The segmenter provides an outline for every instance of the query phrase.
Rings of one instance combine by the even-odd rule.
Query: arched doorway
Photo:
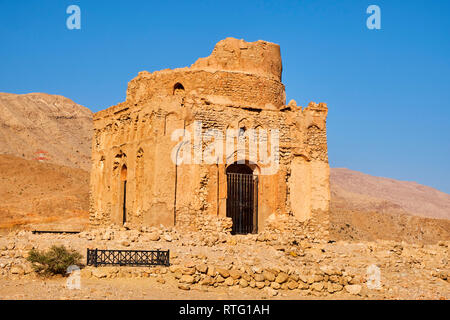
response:
[[[122,216],[123,224],[125,224],[127,219],[126,211],[127,211],[126,205],[127,177],[127,168],[125,164],[124,164],[121,169],[120,176],[120,182],[122,197]]]
[[[258,176],[253,174],[255,169],[248,165],[235,163],[228,166],[226,171],[227,177],[227,217],[232,218],[233,223],[232,230],[232,234],[242,234],[255,233],[257,232],[258,202],[257,196],[258,192]]]

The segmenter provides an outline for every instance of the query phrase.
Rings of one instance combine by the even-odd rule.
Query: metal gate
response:
[[[251,174],[231,173],[227,173],[227,217],[231,217],[233,222],[232,230],[232,234],[240,234],[257,233],[257,213],[258,209],[257,204],[258,177]]]

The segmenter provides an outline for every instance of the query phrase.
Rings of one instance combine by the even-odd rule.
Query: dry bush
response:
[[[72,265],[80,265],[82,257],[81,254],[74,250],[69,250],[62,246],[52,246],[47,252],[39,251],[34,249],[30,250],[28,256],[27,260],[32,263],[32,266],[35,272],[44,275],[66,274],[67,268]]]

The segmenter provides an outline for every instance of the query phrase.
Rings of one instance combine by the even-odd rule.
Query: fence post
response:
[[[169,266],[170,264],[170,259],[169,261],[170,257],[170,251],[168,248],[167,253],[166,265]]]
[[[97,267],[98,252],[98,250],[96,247],[95,252],[95,257],[94,266]]]

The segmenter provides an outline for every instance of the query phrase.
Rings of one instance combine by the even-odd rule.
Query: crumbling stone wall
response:
[[[228,165],[237,160],[246,161],[258,176],[258,230],[263,231],[270,219],[284,221],[284,217],[289,215],[303,224],[314,222],[316,236],[325,235],[330,196],[326,133],[327,105],[311,103],[304,109],[292,101],[286,106],[284,86],[281,82],[281,56],[277,45],[262,41],[248,43],[242,40],[228,38],[218,43],[211,56],[201,59],[189,68],[159,71],[152,73],[142,72],[129,83],[126,101],[95,114],[91,182],[91,208],[90,219],[93,225],[123,224],[124,181],[126,181],[126,222],[131,228],[146,225],[175,225],[197,230],[208,230],[208,225],[217,224],[219,229],[229,229],[230,219],[226,217],[227,184],[226,171]],[[227,153],[225,141],[219,140],[225,152],[215,163],[174,163],[173,156],[182,150],[181,137],[173,134],[180,130],[186,136],[196,137],[196,129],[205,135],[211,128],[221,133],[225,140],[228,129],[242,130],[242,135],[237,138],[248,142],[252,137],[248,132],[262,130],[279,130],[279,166],[272,174],[265,174],[267,166],[245,147],[239,159],[239,152]],[[192,149],[205,153],[208,145],[204,140],[196,142],[194,138]],[[273,141],[266,136],[265,141],[272,147]]]

